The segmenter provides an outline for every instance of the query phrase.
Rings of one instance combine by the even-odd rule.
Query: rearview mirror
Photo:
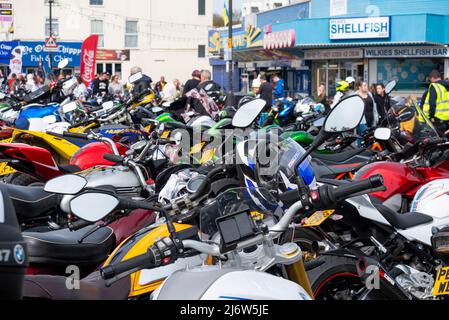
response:
[[[163,109],[159,107],[155,106],[157,107],[154,107],[150,110],[154,113],[159,113],[163,111]]]
[[[108,111],[112,109],[114,107],[114,103],[111,101],[109,101],[104,103],[103,102],[102,107],[104,111]]]
[[[394,81],[390,81],[386,86],[385,89],[385,93],[388,95],[394,90],[397,84],[397,81],[396,80],[392,80]]]
[[[351,96],[340,101],[331,111],[327,117],[324,124],[324,131],[331,134],[340,133],[352,130],[356,128],[360,123],[364,114],[365,107],[364,102],[360,96],[354,95],[356,96]]]
[[[391,129],[387,128],[377,128],[374,133],[374,136],[376,140],[384,141],[388,141],[391,137],[392,134]]]
[[[133,84],[143,78],[143,73],[141,72],[137,72],[139,73],[136,73],[132,75],[128,78],[128,82],[131,84]]]
[[[72,112],[76,110],[77,108],[78,107],[76,102],[71,102],[63,106],[62,110],[64,114]]]
[[[69,60],[70,59],[66,58],[62,60],[58,63],[58,69],[63,69],[69,64]]]
[[[72,175],[66,175],[55,178],[51,180],[46,183],[44,189],[46,192],[59,194],[72,195],[76,194],[83,190],[88,183],[86,179],[82,176],[76,175],[70,174]]]
[[[236,128],[248,128],[257,118],[263,110],[266,104],[265,100],[259,99],[255,99],[241,106],[237,111],[234,116],[232,121],[232,125]]]
[[[111,195],[100,193],[85,193],[71,200],[70,205],[70,211],[75,215],[81,219],[90,222],[96,222],[101,220],[118,207],[120,201],[115,197]]]

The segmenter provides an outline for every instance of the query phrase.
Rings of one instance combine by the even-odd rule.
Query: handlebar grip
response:
[[[136,272],[138,269],[155,267],[155,262],[156,260],[153,252],[150,248],[146,253],[127,260],[118,263],[113,265],[110,265],[100,269],[101,276],[104,280],[108,280],[114,278],[119,275],[126,272],[136,269]]]
[[[175,122],[168,122],[166,123],[165,123],[167,127],[177,128],[178,129],[193,130],[193,128],[192,126],[188,126],[184,124]]]
[[[140,209],[152,211],[164,212],[165,210],[162,208],[156,207],[152,204],[144,201],[136,201],[128,199],[122,198],[120,200],[120,207],[123,209],[128,209],[133,210]]]
[[[77,220],[77,221],[69,223],[69,229],[73,231],[76,231],[85,227],[92,225],[94,223],[84,220]]]
[[[336,188],[330,191],[335,201],[339,201],[347,198],[354,194],[383,186],[384,181],[382,175],[374,175],[367,179],[361,181],[355,182],[342,186]]]
[[[120,164],[124,162],[123,161],[124,159],[120,156],[112,154],[106,153],[108,154],[104,154],[103,158],[106,160],[110,161],[114,163]]]
[[[82,139],[89,140],[88,135],[89,134],[81,133],[76,133],[68,132],[64,132],[63,135],[64,137],[71,138]]]

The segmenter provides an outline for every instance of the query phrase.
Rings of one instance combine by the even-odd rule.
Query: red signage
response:
[[[130,50],[112,50],[100,49],[98,50],[97,51],[97,61],[129,61],[130,59]]]
[[[80,69],[81,77],[84,82],[86,86],[89,86],[92,80],[94,79],[95,73],[96,58],[98,42],[98,35],[92,35],[83,42],[81,56],[81,64]]]

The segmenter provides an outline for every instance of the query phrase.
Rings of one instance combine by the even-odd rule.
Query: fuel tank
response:
[[[108,153],[113,155],[113,153],[109,145],[101,142],[93,142],[95,143],[90,143],[79,149],[73,156],[70,162],[70,164],[78,166],[82,170],[86,170],[94,166],[112,166],[116,164],[104,159],[104,154]],[[117,148],[120,154],[124,155],[128,148],[120,144],[116,143]]]
[[[386,189],[387,190],[373,193],[371,195],[377,198],[383,202],[396,194],[400,194],[404,195],[417,188],[422,184],[425,183],[425,177],[417,170],[405,164],[390,162],[377,162],[365,166],[356,173],[354,180],[361,180],[366,179],[374,175],[378,174],[382,175]]]

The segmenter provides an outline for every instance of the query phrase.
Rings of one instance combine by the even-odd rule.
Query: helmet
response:
[[[340,81],[336,83],[336,91],[339,92],[344,92],[348,91],[350,87],[348,82],[346,81]]]
[[[320,103],[321,104],[317,104],[313,107],[315,111],[315,112],[320,113],[324,113],[325,111],[325,107],[324,105]]]
[[[253,188],[261,187],[277,191],[285,192],[297,188],[297,176],[301,179],[303,183],[313,189],[316,188],[316,180],[310,157],[301,163],[299,161],[306,151],[300,145],[290,138],[283,140],[276,134],[272,132],[268,132],[264,135],[260,137],[260,133],[255,133],[259,137],[256,139],[252,139],[242,142],[237,145],[237,157],[241,174],[246,186]]]
[[[349,84],[355,83],[356,80],[352,77],[350,76],[346,78],[345,81]]]
[[[411,205],[411,212],[418,212],[439,219],[441,219],[449,217],[449,208],[447,198],[448,200],[449,188],[449,179],[440,179],[431,182],[421,187],[416,194],[414,199]]]

